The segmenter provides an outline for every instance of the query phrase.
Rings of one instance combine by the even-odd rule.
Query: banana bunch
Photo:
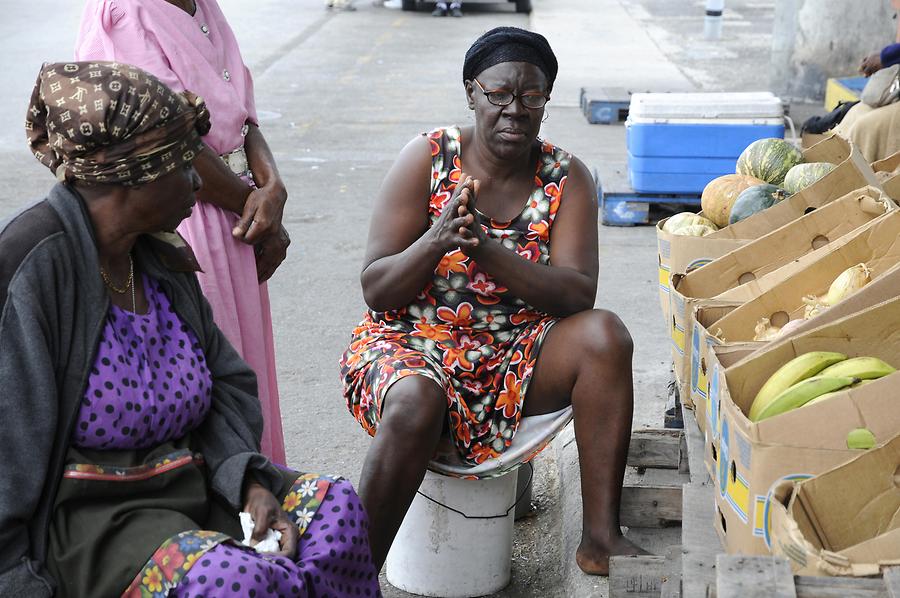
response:
[[[848,359],[846,355],[837,352],[817,351],[799,355],[782,366],[767,380],[754,399],[748,414],[749,420],[756,422],[784,413],[795,408],[830,398],[843,389],[882,377],[897,370],[882,360],[874,357],[857,357]]]

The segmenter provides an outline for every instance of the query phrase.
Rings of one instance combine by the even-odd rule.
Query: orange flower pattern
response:
[[[355,330],[340,363],[348,409],[370,436],[377,432],[384,392],[396,381],[408,375],[421,375],[433,380],[446,391],[451,434],[461,456],[473,465],[501,455],[511,443],[521,417],[523,403],[542,340],[556,319],[536,310],[510,292],[457,248],[441,258],[429,283],[412,303],[401,309],[385,312],[369,311]],[[509,222],[486,221],[483,225],[486,235],[530,262],[549,264],[550,232],[561,202],[571,156],[548,142],[541,142],[541,154],[536,165],[535,184],[519,215]],[[452,127],[427,133],[432,152],[430,220],[433,225],[457,185],[462,170],[459,127]]]

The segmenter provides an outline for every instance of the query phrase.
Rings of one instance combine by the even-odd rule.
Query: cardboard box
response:
[[[809,162],[822,161],[837,164],[836,168],[807,188],[770,208],[704,237],[691,237],[672,235],[662,229],[667,219],[660,221],[657,226],[660,301],[667,328],[672,332],[674,350],[684,354],[686,336],[683,329],[673,325],[670,310],[671,277],[675,274],[686,274],[721,256],[769,233],[859,188],[869,186],[881,190],[874,173],[859,151],[848,141],[837,135],[833,135],[803,152],[804,160]],[[681,371],[676,367],[676,377]]]
[[[762,318],[768,318],[772,325],[780,327],[790,320],[803,319],[806,306],[803,300],[804,296],[825,294],[833,281],[846,269],[863,262],[870,270],[871,282],[844,301],[851,301],[859,296],[862,301],[871,301],[865,297],[870,285],[886,274],[890,274],[894,278],[900,265],[900,210],[893,210],[829,252],[815,260],[805,268],[791,275],[757,297],[731,312],[716,323],[716,331],[711,331],[721,342],[742,342],[754,340],[756,326]],[[831,312],[831,307],[809,321],[819,325],[826,321],[818,319]]]
[[[667,331],[671,331],[670,301],[671,272],[682,273],[692,271],[731,251],[744,245],[751,239],[741,239],[730,237],[713,239],[714,234],[706,237],[693,237],[674,235],[662,229],[668,218],[657,223],[659,296],[661,308]]]
[[[900,434],[886,443],[826,472],[800,482],[786,481],[774,487],[768,506],[771,523],[772,552],[788,559],[795,574],[819,576],[868,576],[881,574],[882,567],[900,565],[900,494],[895,477],[900,465]]]
[[[719,386],[722,379],[721,372],[725,369],[737,363],[751,354],[754,349],[742,346],[711,345],[708,349],[706,360],[707,374],[707,397],[705,409],[706,421],[704,429],[704,463],[712,480],[725,479],[723,471],[719,471],[720,462],[719,458],[720,440],[722,428],[721,410],[719,404],[720,397]]]
[[[865,187],[850,193],[720,257],[704,267],[685,274],[676,273],[671,276],[670,313],[673,362],[681,394],[688,406],[705,397],[705,385],[696,379],[696,375],[702,344],[694,335],[691,316],[698,302],[714,298],[725,301],[750,301],[795,272],[802,269],[828,246],[850,234],[855,233],[889,211],[896,209],[896,205],[879,190],[873,187]],[[689,351],[677,342],[682,337],[691,340]]]
[[[887,195],[896,201],[900,201],[900,151],[890,156],[872,164],[872,168],[880,182],[882,187]]]
[[[689,387],[682,395],[682,401],[693,411],[701,432],[705,431],[707,423],[706,415],[707,411],[707,367],[701,356],[704,352],[703,337],[699,332],[703,325],[696,322],[713,323],[742,304],[741,302],[713,299],[704,299],[694,304],[691,320],[692,335],[690,343],[689,360],[692,368],[687,375],[690,381]]]
[[[881,443],[900,432],[900,371],[860,387],[845,390],[831,400],[797,409],[753,424],[745,415],[761,386],[783,364],[801,354],[812,351],[838,351],[850,356],[874,356],[900,367],[900,297],[894,299],[791,338],[774,342],[766,350],[747,356],[720,372],[716,384],[710,387],[720,411],[720,420],[716,483],[716,526],[726,548],[731,553],[766,554],[772,542],[767,506],[773,486],[785,480],[804,479],[828,470],[860,453],[846,447],[847,433],[856,428],[868,428]]]
[[[868,284],[862,289],[818,316],[807,321],[783,336],[783,338],[791,338],[828,323],[859,312],[900,295],[900,268],[893,268]],[[755,343],[754,351],[766,351],[765,343]]]
[[[828,132],[819,134],[815,133],[803,132],[801,135],[801,149],[805,150],[822,141],[831,135]]]
[[[729,367],[745,357],[749,359],[768,350],[775,343],[802,335],[809,331],[861,312],[878,304],[892,299],[900,295],[900,268],[894,268],[847,299],[774,341],[747,341],[723,342],[716,335],[718,331],[716,323],[740,306],[728,309],[718,308],[697,308],[694,329],[697,334],[702,368],[699,375],[700,383],[705,383],[706,393],[705,409],[707,422],[702,427],[713,444],[717,443],[721,424],[717,388],[712,388],[717,382],[720,370]],[[707,451],[707,459],[716,458]],[[707,467],[716,467],[708,462]]]

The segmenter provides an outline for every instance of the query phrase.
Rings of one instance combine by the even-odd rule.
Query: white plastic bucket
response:
[[[394,587],[419,595],[446,598],[471,598],[499,591],[509,583],[510,577],[513,525],[517,475],[508,475],[480,480],[467,480],[445,476],[428,471],[397,534],[386,560],[386,578]],[[466,517],[452,509],[465,513]]]

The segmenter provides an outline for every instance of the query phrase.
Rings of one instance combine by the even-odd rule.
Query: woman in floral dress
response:
[[[473,465],[501,455],[510,445],[523,415],[550,413],[572,404],[581,463],[585,529],[577,554],[578,564],[588,573],[606,574],[610,555],[642,552],[623,537],[618,522],[618,509],[632,417],[631,338],[619,319],[609,312],[593,309],[598,271],[597,210],[591,175],[578,159],[537,137],[557,69],[556,59],[543,36],[515,28],[497,28],[480,37],[467,53],[463,74],[469,108],[475,111],[475,126],[439,129],[410,141],[386,177],[373,212],[362,285],[369,311],[356,330],[341,363],[347,406],[365,430],[375,438],[362,469],[360,496],[373,519],[369,539],[377,566],[382,564],[444,429],[448,430],[461,456]]]

